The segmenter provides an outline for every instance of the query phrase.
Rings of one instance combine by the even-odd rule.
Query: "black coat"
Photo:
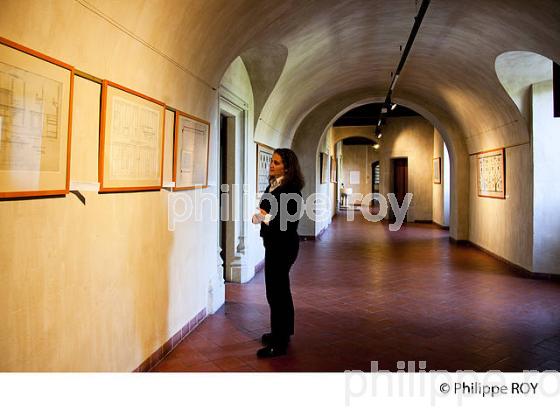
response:
[[[265,194],[273,195],[278,205],[278,212],[270,221],[268,225],[263,222],[261,224],[260,236],[262,237],[265,247],[285,243],[299,242],[299,237],[297,232],[299,221],[299,217],[295,222],[288,221],[285,232],[281,228],[281,194],[297,194],[298,199],[289,199],[285,205],[288,214],[295,215],[298,211],[301,216],[303,201],[301,192],[292,185],[288,183],[281,185],[269,193],[270,185],[265,189]],[[271,210],[271,205],[269,200],[265,195],[258,206],[269,214]],[[283,220],[286,221],[286,216]]]

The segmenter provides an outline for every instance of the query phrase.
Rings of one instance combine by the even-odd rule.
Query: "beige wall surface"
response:
[[[414,194],[407,216],[408,221],[420,220],[427,221],[432,220],[432,164],[434,127],[426,119],[419,117],[405,117],[401,118],[389,119],[383,131],[382,143],[379,151],[380,159],[380,193],[386,195],[393,190],[391,184],[391,158],[408,157],[408,191]]]
[[[207,209],[199,207],[204,216],[198,221],[190,220],[177,224],[175,231],[168,231],[168,199],[189,199],[200,206],[194,190],[175,194],[162,190],[158,192],[104,194],[82,191],[86,201],[85,207],[75,196],[0,202],[0,350],[0,371],[131,371],[206,306],[209,277],[216,272],[217,231]],[[158,53],[92,13],[76,2],[63,2],[58,8],[47,2],[34,2],[26,7],[12,1],[0,14],[0,35],[54,57],[98,77],[111,80],[153,97],[181,110],[216,123],[217,95],[215,91]],[[77,79],[75,86],[71,181],[96,184],[100,86],[88,80]],[[212,127],[209,181],[213,185],[203,192],[215,191],[215,166],[216,128]],[[170,155],[165,158],[165,168],[170,167]]]
[[[470,218],[469,237],[470,241],[526,269],[531,270],[532,264],[532,219],[527,216],[532,215],[532,196],[532,179],[531,148],[529,144],[524,144],[506,149],[506,198],[502,199],[479,197],[477,193],[477,160],[476,155],[470,155]],[[497,147],[486,147],[488,149]]]
[[[432,159],[434,147],[434,127],[425,119],[421,117],[400,117],[387,120],[387,124],[384,128],[379,150],[375,151],[371,146],[361,146],[343,145],[343,170],[341,182],[347,187],[351,187],[354,194],[366,195],[372,191],[372,174],[371,163],[380,160],[380,193],[386,196],[392,190],[391,181],[391,158],[408,157],[408,191],[414,194],[407,216],[407,221],[422,220],[432,220]],[[371,138],[375,127],[335,127],[335,141],[351,136],[359,136]],[[360,171],[360,184],[350,185],[350,171]],[[357,195],[354,200],[359,202],[362,198]]]

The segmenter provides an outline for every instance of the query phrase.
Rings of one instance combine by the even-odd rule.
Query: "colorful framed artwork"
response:
[[[69,177],[72,117],[72,105],[74,78],[74,67],[4,38],[0,37],[0,198],[34,197],[41,196],[63,195],[69,193]]]
[[[270,164],[274,149],[268,146],[263,144],[257,143],[257,167],[256,171],[257,177],[257,194],[262,194],[266,189],[269,183],[269,170]]]
[[[175,185],[174,190],[184,190],[198,188],[206,188],[208,184],[209,143],[210,127],[210,123],[206,121],[185,113],[177,111],[175,115],[173,178]]]
[[[116,192],[158,190],[162,187],[163,173],[163,156],[165,109],[164,103],[117,84],[104,80],[102,88],[100,139],[99,162],[99,174],[100,192]]]
[[[433,158],[433,183],[436,184],[441,184],[441,157],[436,157],[438,158]]]
[[[477,161],[477,186],[478,196],[492,198],[505,199],[506,191],[505,157],[505,148],[477,153],[476,159]]]

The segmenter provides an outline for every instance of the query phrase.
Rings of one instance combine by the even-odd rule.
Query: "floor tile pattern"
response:
[[[397,370],[402,360],[417,370],[493,370],[510,371],[560,369],[560,281],[525,278],[508,265],[472,247],[449,243],[448,232],[430,224],[408,224],[397,232],[389,232],[387,224],[366,222],[362,217],[349,222],[342,212],[319,240],[302,242],[298,259],[291,272],[293,296],[296,309],[296,331],[287,355],[271,359],[258,359],[255,354],[261,334],[268,331],[268,308],[265,297],[263,272],[259,273],[247,284],[228,283],[226,287],[226,304],[215,314],[210,316],[153,370],[168,372],[226,371],[231,372],[280,371],[337,372],[349,370]]]

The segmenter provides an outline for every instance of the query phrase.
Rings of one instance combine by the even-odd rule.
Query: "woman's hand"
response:
[[[252,223],[255,224],[259,224],[264,221],[267,214],[267,212],[262,209],[257,208],[257,212],[253,215],[252,219]]]

